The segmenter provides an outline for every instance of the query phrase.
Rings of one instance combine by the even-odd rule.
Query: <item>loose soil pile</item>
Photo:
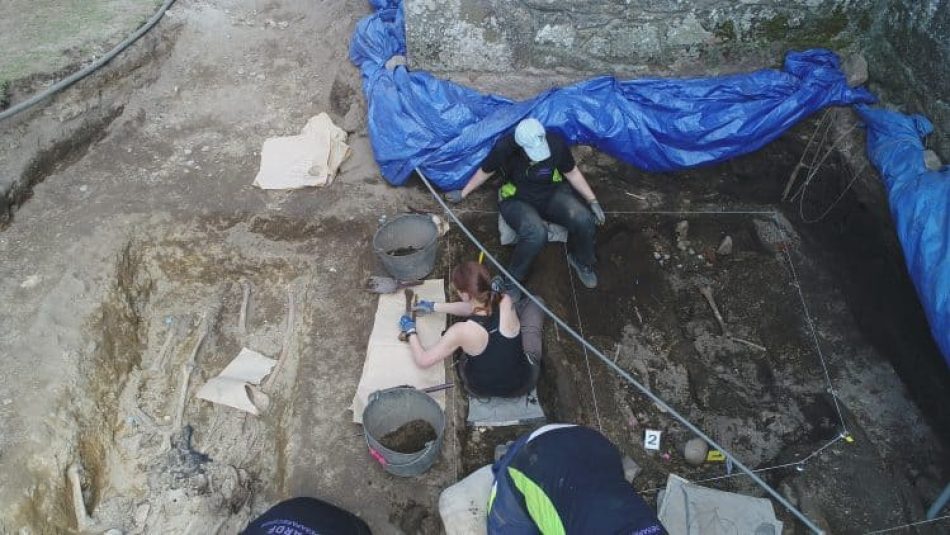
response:
[[[429,442],[436,440],[437,436],[436,432],[431,424],[424,420],[416,419],[399,427],[395,430],[385,435],[380,441],[383,446],[395,452],[408,454],[418,452],[424,449]]]

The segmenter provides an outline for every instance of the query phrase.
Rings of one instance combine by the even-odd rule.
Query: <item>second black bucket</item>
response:
[[[383,224],[376,233],[373,239],[374,251],[389,274],[396,279],[405,281],[422,279],[432,272],[437,257],[439,236],[438,229],[430,216],[419,214],[405,214],[397,217]]]

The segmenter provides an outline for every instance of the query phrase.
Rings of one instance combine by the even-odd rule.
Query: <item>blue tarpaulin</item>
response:
[[[888,193],[890,208],[908,268],[929,321],[933,335],[946,361],[950,366],[950,166],[944,166],[940,171],[929,171],[924,163],[922,138],[933,131],[933,125],[921,115],[909,116],[887,110],[858,106],[858,112],[867,125],[867,150],[869,158],[881,175]]]
[[[401,0],[370,0],[376,12],[359,23],[351,43],[350,58],[361,70],[369,108],[368,121],[374,153],[384,177],[394,185],[402,185],[417,166],[442,190],[461,189],[499,137],[528,115],[537,118],[547,127],[559,130],[571,144],[587,144],[646,171],[672,171],[726,160],[761,148],[800,120],[825,107],[875,101],[865,89],[849,88],[836,55],[820,49],[788,53],[783,71],[765,70],[730,76],[689,79],[645,79],[621,81],[611,77],[598,77],[563,88],[549,90],[530,100],[518,102],[489,95],[401,66],[386,70],[385,63],[394,55],[405,54],[405,34]]]

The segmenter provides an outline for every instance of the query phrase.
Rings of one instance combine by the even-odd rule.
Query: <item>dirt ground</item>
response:
[[[419,184],[397,190],[384,184],[372,159],[358,74],[346,58],[348,35],[369,9],[363,0],[181,0],[151,38],[136,46],[143,61],[118,66],[4,128],[0,156],[33,150],[36,136],[54,137],[61,124],[88,110],[97,117],[83,135],[34,160],[29,192],[0,237],[0,356],[0,533],[101,532],[114,527],[128,533],[233,533],[280,498],[304,495],[322,497],[360,514],[378,533],[438,533],[437,493],[488,461],[495,446],[525,430],[517,428],[482,431],[464,428],[465,397],[450,390],[446,444],[437,465],[421,479],[397,479],[382,472],[369,456],[348,408],[359,377],[376,301],[360,284],[380,269],[368,245],[381,215],[437,206]],[[564,318],[620,364],[752,466],[767,467],[800,461],[847,430],[854,441],[837,440],[802,466],[765,471],[768,481],[839,533],[857,533],[917,520],[949,476],[945,445],[907,391],[839,276],[843,265],[821,230],[804,229],[792,215],[774,216],[785,178],[801,152],[805,127],[762,152],[729,164],[678,175],[647,175],[585,150],[580,163],[610,212],[609,224],[598,233],[601,287],[591,292],[572,282],[559,246],[545,249],[529,284]],[[549,418],[599,427],[645,469],[634,484],[650,500],[671,471],[702,480],[725,474],[722,464],[688,467],[677,450],[690,435],[549,324],[540,396]],[[265,192],[251,187],[264,138],[297,133],[307,119],[323,110],[348,132],[353,153],[332,185],[320,190]],[[265,389],[270,405],[261,417],[248,416],[195,399],[194,391],[245,346],[284,362]],[[463,219],[503,258],[509,252],[497,244],[492,194],[486,191],[462,205]],[[443,276],[476,251],[454,229],[444,241],[435,276]],[[724,339],[698,287],[709,285],[732,333],[767,350]],[[67,485],[70,467],[77,470],[90,520],[78,527]],[[641,445],[644,428],[663,430],[663,455],[648,455]],[[761,494],[743,477],[708,482],[720,488]],[[689,245],[678,249],[674,229],[681,220],[689,221]],[[735,241],[731,256],[713,253],[725,234]],[[725,209],[765,213],[720,215],[673,213]],[[185,409],[177,413],[182,384],[188,385]],[[105,100],[92,84],[107,86],[116,93]],[[250,297],[242,328],[241,312],[247,291]],[[792,533],[796,524],[779,509]]]

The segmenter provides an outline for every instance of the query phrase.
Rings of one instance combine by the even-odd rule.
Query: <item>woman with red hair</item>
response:
[[[500,293],[504,287],[499,276],[492,280],[486,267],[476,262],[466,262],[457,267],[451,275],[451,285],[460,300],[453,302],[420,301],[416,308],[417,314],[442,313],[468,318],[449,327],[438,342],[429,348],[423,347],[415,333],[415,322],[407,314],[400,319],[400,328],[407,336],[415,362],[418,366],[426,368],[440,362],[461,348],[463,355],[459,365],[459,372],[467,390],[478,397],[518,397],[534,389],[540,370],[543,314],[539,307],[529,299],[523,299],[516,305],[509,295]]]

